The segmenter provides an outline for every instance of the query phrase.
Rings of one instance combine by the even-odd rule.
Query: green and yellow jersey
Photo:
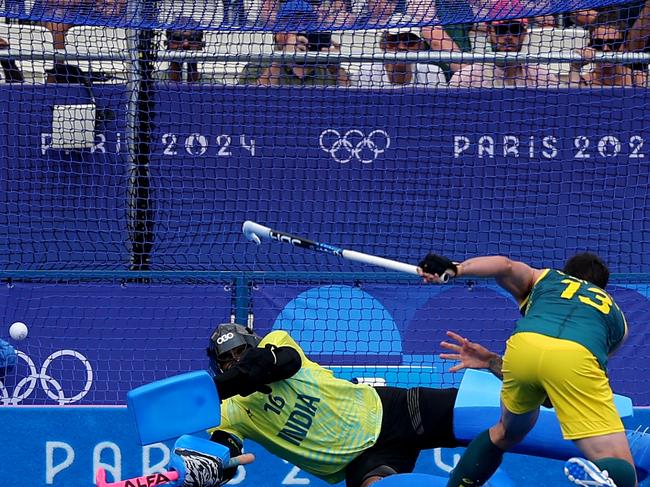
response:
[[[574,341],[588,349],[596,358],[602,368],[606,369],[608,355],[621,343],[628,329],[624,315],[608,293],[594,284],[568,275],[556,270],[545,269],[534,285],[529,295],[519,306],[524,317],[517,321],[514,333],[527,332],[537,333],[556,338]]]
[[[335,378],[332,372],[309,360],[296,342],[285,331],[273,331],[264,337],[258,347],[263,347],[267,344],[291,347],[299,352],[302,362],[301,368],[293,377],[270,384],[272,394],[255,393],[246,397],[236,396],[223,401],[221,408],[221,423],[218,429],[228,432],[243,440],[250,439],[260,444],[270,452],[290,462],[304,470],[331,483],[339,482],[345,478],[345,467],[357,456],[375,443],[380,432],[382,417],[382,406],[378,395],[372,387]]]

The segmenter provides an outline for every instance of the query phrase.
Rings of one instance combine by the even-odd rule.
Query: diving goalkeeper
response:
[[[221,324],[212,334],[207,351],[222,402],[220,426],[211,432],[211,439],[230,448],[232,456],[240,455],[244,439],[252,439],[273,454],[330,483],[346,480],[347,487],[365,487],[382,478],[397,473],[412,473],[420,451],[424,449],[460,446],[453,432],[453,411],[458,389],[374,387],[335,378],[331,371],[308,359],[298,344],[284,331],[274,331],[261,338],[243,326],[235,324]],[[449,331],[449,336],[460,344],[443,342],[442,346],[454,352],[449,357],[460,361],[454,368],[487,368],[500,376],[500,356]],[[227,481],[235,475],[236,468],[225,470],[223,480]]]

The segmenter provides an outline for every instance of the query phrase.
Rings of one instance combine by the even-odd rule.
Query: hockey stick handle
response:
[[[414,275],[418,275],[417,270],[417,266],[389,259],[363,253],[351,250],[342,250],[342,257],[352,261],[367,264],[374,265],[388,269]]]
[[[419,275],[417,266],[356,251],[343,249],[332,245],[313,241],[297,236],[283,232],[278,231],[249,220],[244,222],[242,230],[246,238],[258,244],[263,240],[273,240],[288,243],[294,246],[320,252],[332,254],[356,262],[373,265],[413,275]],[[447,282],[451,276],[445,272],[441,277],[442,282]]]
[[[124,487],[143,486],[154,487],[178,480],[179,478],[179,472],[172,470],[160,473],[155,473],[121,481],[110,483],[106,483],[106,469],[101,468],[97,471],[96,478],[97,487]]]
[[[175,470],[171,470],[160,473],[154,473],[121,481],[109,483],[106,480],[106,470],[102,468],[97,470],[96,481],[97,487],[136,487],[141,486],[154,487],[177,481],[180,477],[179,472]],[[256,458],[251,454],[244,454],[239,456],[231,458],[225,463],[224,468],[231,468],[250,463]]]

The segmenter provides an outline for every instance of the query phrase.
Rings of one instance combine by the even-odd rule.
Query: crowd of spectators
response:
[[[261,0],[256,25],[274,24],[273,51],[282,55],[271,62],[250,61],[240,72],[237,80],[239,84],[352,86],[370,88],[410,86],[431,87],[446,86],[460,88],[648,86],[648,63],[601,62],[597,58],[600,53],[650,53],[650,0],[635,0],[629,3],[554,16],[510,18],[524,12],[527,5],[520,0],[453,0],[415,1],[395,0],[366,0],[360,8],[353,0]],[[38,23],[53,32],[55,50],[66,50],[65,35],[75,17],[88,14],[101,19],[117,18],[125,13],[126,0],[36,0],[31,15],[42,15],[45,21]],[[584,29],[587,45],[572,51],[581,60],[572,62],[568,73],[552,72],[547,63],[526,61],[525,52],[531,29],[551,29],[556,33],[566,29]],[[378,49],[383,53],[410,53],[409,61],[347,62],[336,57],[344,47],[337,42],[337,28],[364,35],[363,27],[379,31]],[[190,18],[180,17],[176,23],[179,27],[165,31],[163,46],[168,51],[204,51],[206,47],[201,26]],[[417,54],[435,51],[462,53],[477,52],[476,43],[484,39],[487,53],[507,54],[506,59],[487,62],[436,62],[412,61]],[[197,62],[172,60],[161,78],[173,82],[215,82],[215,78],[203,79]],[[59,61],[47,76],[49,82],[71,82],[65,75],[71,68]],[[14,63],[2,61],[3,76],[9,81],[22,81],[22,75]],[[231,10],[232,23],[243,23],[238,0],[224,0],[224,7]],[[303,54],[311,52],[330,55],[328,61],[306,59]],[[504,19],[475,23],[469,22],[477,15],[491,18],[508,17]],[[313,25],[328,26],[335,32],[313,32]],[[7,42],[0,38],[0,50],[7,48]]]

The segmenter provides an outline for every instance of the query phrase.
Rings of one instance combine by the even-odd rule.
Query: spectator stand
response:
[[[17,63],[18,68],[22,71],[26,81],[33,83],[44,83],[46,78],[46,69],[53,68],[53,62],[52,58],[55,53],[53,38],[52,33],[44,27],[32,25],[20,24],[10,24],[2,23],[0,26],[0,37],[6,40],[9,44],[9,53],[21,56]],[[50,59],[45,59],[46,55]]]

